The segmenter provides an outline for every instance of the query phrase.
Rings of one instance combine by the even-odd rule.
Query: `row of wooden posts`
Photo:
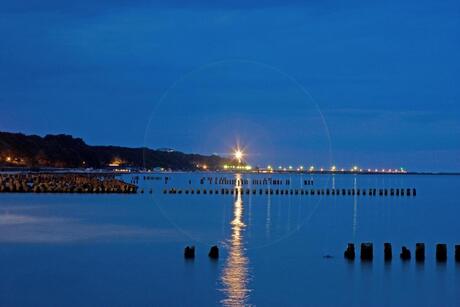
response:
[[[360,251],[360,259],[364,261],[372,261],[373,257],[373,244],[368,242],[369,243],[362,243]],[[436,260],[439,262],[443,262],[447,261],[448,253],[447,244],[441,243],[436,244]],[[415,257],[416,261],[421,262],[425,260],[425,243],[416,243],[415,250]],[[349,243],[344,253],[344,258],[351,260],[355,260],[355,247],[353,243]],[[384,243],[384,257],[385,261],[390,261],[393,256],[392,247],[391,243]],[[410,249],[405,246],[402,246],[400,254],[400,258],[403,260],[411,260],[411,254]],[[455,245],[455,261],[460,262],[460,245]]]
[[[243,178],[239,179],[223,177],[204,177],[200,179],[200,184],[207,184],[240,186],[249,185],[249,184],[256,185],[291,185],[291,179],[279,179],[271,178],[255,179],[257,178],[251,179]],[[315,182],[311,179],[303,180],[303,184],[311,186]],[[192,180],[189,180],[190,185],[191,184]]]
[[[184,250],[184,258],[189,259],[194,259],[195,257],[195,246],[186,246]],[[218,259],[219,257],[219,248],[215,245],[211,247],[209,252],[208,254],[209,258],[214,259]]]
[[[378,189],[374,188],[364,189],[328,189],[263,189],[235,188],[231,189],[227,188],[215,189],[192,189],[194,188],[186,189],[167,188],[163,189],[163,194],[211,194],[234,195],[238,194],[255,195],[312,195],[340,196],[416,196],[417,192],[415,188],[404,188]]]

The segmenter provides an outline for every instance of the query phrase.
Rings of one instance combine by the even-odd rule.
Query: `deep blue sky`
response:
[[[460,1],[454,1],[288,1],[166,1],[162,2],[121,0],[105,1],[16,0],[0,2],[0,130],[23,132],[29,134],[66,133],[84,138],[90,144],[114,144],[130,146],[171,147],[188,152],[225,153],[238,141],[252,154],[248,157],[252,163],[336,165],[346,167],[356,164],[365,167],[406,167],[412,170],[460,170]],[[309,92],[311,98],[303,92],[302,87]],[[323,124],[321,113],[328,125]]]

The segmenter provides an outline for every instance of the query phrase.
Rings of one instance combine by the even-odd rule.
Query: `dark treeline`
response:
[[[35,135],[27,135],[16,133],[0,132],[0,167],[43,167],[76,168],[81,167],[104,168],[115,162],[121,166],[129,167],[150,168],[158,167],[175,170],[194,170],[205,165],[209,169],[213,170],[221,168],[225,163],[229,163],[229,160],[215,155],[209,156],[194,154],[187,154],[176,151],[168,151],[154,150],[147,148],[133,148],[114,146],[89,146],[80,138],[75,138],[69,135],[47,135],[43,137]]]

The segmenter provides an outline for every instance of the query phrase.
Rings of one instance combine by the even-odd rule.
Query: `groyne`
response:
[[[367,188],[359,189],[355,188],[341,189],[312,189],[300,188],[296,189],[288,188],[226,188],[179,188],[171,187],[163,189],[163,194],[183,194],[216,195],[235,195],[239,194],[244,195],[294,195],[317,196],[357,196],[380,197],[411,197],[416,196],[417,192],[415,188],[395,188],[387,189]]]

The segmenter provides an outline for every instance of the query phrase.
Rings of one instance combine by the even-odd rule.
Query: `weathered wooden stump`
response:
[[[194,246],[188,247],[190,246],[186,246],[184,250],[184,257],[187,259],[193,259],[195,256],[195,248]]]
[[[437,244],[436,247],[436,260],[440,262],[445,262],[447,259],[447,245],[445,244]]]
[[[384,260],[387,261],[391,261],[392,259],[392,247],[391,243],[384,243]]]
[[[403,246],[400,254],[400,258],[403,260],[410,260],[411,256],[411,252],[410,251],[407,247]]]
[[[415,254],[416,261],[424,261],[425,259],[425,244],[423,243],[416,243],[416,247]]]
[[[362,243],[361,246],[361,260],[370,261],[373,259],[373,244],[369,242],[365,243]]]
[[[355,258],[355,247],[353,243],[348,243],[348,245],[346,251],[344,253],[344,257],[349,260],[354,260]]]
[[[208,256],[213,259],[218,259],[219,255],[219,250],[217,246],[212,246],[210,249]]]

